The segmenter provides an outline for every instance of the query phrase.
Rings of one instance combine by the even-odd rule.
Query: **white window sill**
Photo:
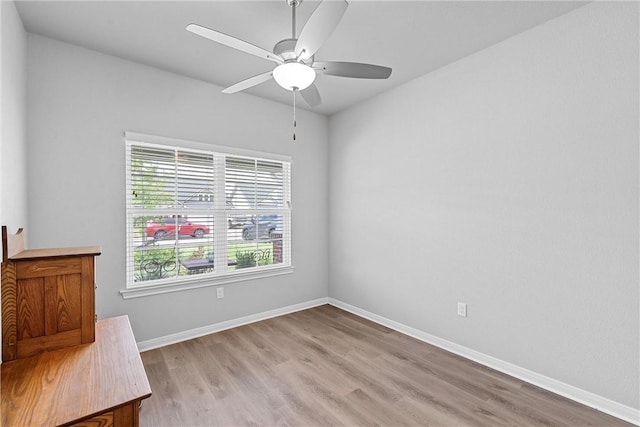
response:
[[[206,287],[217,286],[223,284],[276,276],[289,274],[294,272],[295,267],[291,266],[279,267],[249,271],[236,272],[229,274],[218,276],[213,276],[209,275],[200,277],[189,277],[187,276],[183,279],[178,279],[170,283],[165,283],[153,285],[139,285],[135,287],[131,287],[120,291],[122,298],[127,299],[143,297]]]

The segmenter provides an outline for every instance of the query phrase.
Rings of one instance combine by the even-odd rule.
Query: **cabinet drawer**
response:
[[[64,257],[57,259],[33,260],[16,262],[16,274],[18,279],[24,279],[56,275],[77,274],[82,272],[82,261],[81,257]]]

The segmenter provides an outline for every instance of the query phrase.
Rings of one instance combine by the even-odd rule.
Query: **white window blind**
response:
[[[150,143],[126,138],[127,224],[127,288],[162,286],[253,273],[291,266],[290,162],[167,144]]]

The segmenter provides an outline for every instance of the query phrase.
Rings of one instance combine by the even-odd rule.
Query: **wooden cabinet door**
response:
[[[95,313],[94,256],[71,256],[66,257],[26,259],[13,262],[14,289],[7,293],[3,292],[3,311],[7,305],[15,314],[10,317],[14,319],[11,334],[15,334],[15,349],[9,348],[9,359],[3,353],[3,361],[34,355],[46,350],[51,350],[95,341]],[[12,301],[4,301],[5,295]]]

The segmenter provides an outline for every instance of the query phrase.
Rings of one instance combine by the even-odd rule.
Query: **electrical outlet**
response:
[[[462,317],[467,317],[467,305],[466,303],[458,302],[457,309],[457,314]]]
[[[223,287],[219,287],[215,290],[217,290],[217,299],[221,299],[224,298],[224,289]]]

